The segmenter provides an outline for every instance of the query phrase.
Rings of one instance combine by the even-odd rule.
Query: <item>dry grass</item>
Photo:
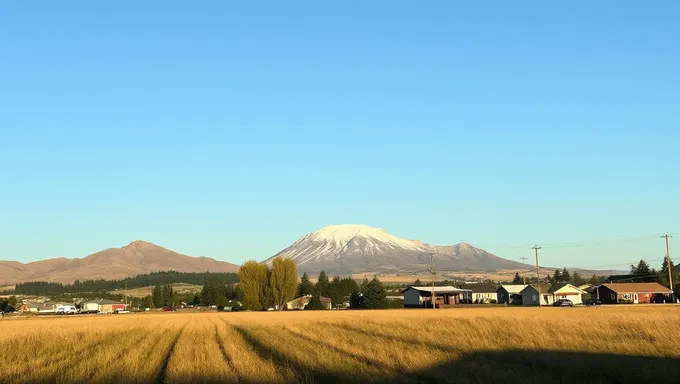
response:
[[[0,382],[170,382],[179,383],[214,382],[247,383],[304,382],[369,382],[373,383],[468,382],[482,383],[495,382],[541,383],[548,382],[680,382],[680,306],[641,306],[591,308],[463,308],[436,310],[348,311],[268,313],[180,313],[4,320],[0,322]]]

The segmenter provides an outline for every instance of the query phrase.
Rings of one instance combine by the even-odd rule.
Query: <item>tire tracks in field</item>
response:
[[[371,360],[367,357],[355,353],[335,346],[323,340],[306,335],[300,331],[296,331],[284,326],[284,329],[295,337],[299,338],[320,346],[324,349],[329,350],[360,363],[379,370],[398,373],[402,377],[406,377],[417,383],[421,382],[423,376],[431,376],[426,373],[415,373],[402,368]]]
[[[335,328],[344,332],[350,332],[378,339],[382,339],[391,341],[395,341],[413,346],[416,345],[431,349],[435,349],[441,352],[445,353],[460,354],[464,352],[460,349],[450,346],[446,346],[436,343],[431,343],[426,341],[398,336],[381,334],[352,326],[344,324],[337,324],[329,322],[320,322],[319,324]]]
[[[235,373],[238,383],[240,384],[244,383],[243,377],[237,368],[236,368],[230,355],[227,351],[221,338],[219,335],[219,331],[218,324],[211,319],[210,321],[214,324],[214,332],[215,340],[218,346],[224,360],[230,369]],[[224,322],[225,324],[229,324],[225,321]]]
[[[328,372],[322,371],[280,351],[262,340],[242,326],[233,326],[234,329],[251,348],[258,357],[265,361],[270,361],[277,366],[284,368],[292,368],[299,381],[304,382],[310,382],[323,383],[348,383],[357,381],[357,377],[343,372]]]
[[[177,333],[175,337],[171,343],[168,350],[165,355],[164,359],[162,361],[161,367],[158,374],[155,383],[160,384],[165,383],[167,378],[167,372],[169,364],[171,358],[174,353],[175,348],[182,334],[188,323],[188,320]]]

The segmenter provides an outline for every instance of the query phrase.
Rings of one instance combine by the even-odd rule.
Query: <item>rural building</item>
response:
[[[672,291],[666,287],[654,282],[647,282],[643,283],[605,283],[595,288],[594,297],[599,298],[603,304],[634,303],[634,304],[643,303],[657,303],[672,302]]]
[[[283,310],[304,310],[310,301],[313,295],[305,295],[292,300],[286,303]],[[332,299],[330,298],[321,296],[320,299],[321,303],[323,304],[325,309],[329,310],[332,309]]]
[[[472,303],[497,303],[497,292],[499,287],[497,285],[489,284],[472,284],[470,285],[461,286],[461,288],[468,288],[472,290]]]
[[[467,301],[470,302],[472,297],[472,290],[456,288],[452,286],[440,286],[438,287],[434,287],[436,305],[447,305],[456,304]],[[433,287],[411,286],[402,291],[404,298],[404,307],[409,308],[432,307],[432,295]]]
[[[116,310],[125,310],[127,306],[124,303],[117,301],[105,299],[99,299],[90,301],[81,304],[81,312],[92,313],[112,313]]]
[[[558,300],[563,299],[568,299],[575,305],[583,304],[582,295],[586,293],[585,291],[568,283],[556,283],[549,286],[550,287],[542,285],[538,287],[529,284],[521,293],[522,295],[522,304],[526,306],[551,305]]]
[[[514,304],[521,304],[522,295],[521,291],[525,289],[528,285],[501,285],[497,291],[497,302],[501,304],[512,304],[514,301]]]

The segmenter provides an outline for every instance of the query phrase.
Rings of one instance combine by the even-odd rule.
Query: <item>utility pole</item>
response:
[[[521,259],[523,264],[522,275],[523,281],[523,285],[526,285],[526,276],[525,278],[526,267],[525,260],[526,262],[527,258],[523,256],[523,257],[519,258]]]
[[[435,284],[435,277],[436,273],[434,265],[434,257],[435,253],[430,253],[431,259],[431,264],[432,284],[432,290],[431,303],[433,307],[433,309],[436,309],[436,305]]]
[[[665,238],[666,252],[666,258],[668,265],[668,273],[669,283],[671,291],[671,297],[673,302],[675,303],[675,298],[674,289],[672,278],[672,271],[673,265],[671,261],[670,253],[669,240],[672,236],[671,237],[667,234],[661,236],[661,238]]]
[[[541,287],[539,269],[539,249],[541,249],[541,246],[535,245],[535,246],[531,248],[535,250],[536,266],[536,271],[537,283],[536,288],[538,292],[539,305],[540,307],[541,298],[541,294],[540,289]]]

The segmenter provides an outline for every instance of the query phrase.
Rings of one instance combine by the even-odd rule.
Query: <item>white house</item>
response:
[[[536,286],[531,285],[527,286],[522,292],[522,304],[528,306],[551,305],[558,300],[563,299],[568,299],[575,305],[579,305],[583,303],[581,296],[587,292],[568,283],[555,283],[548,288],[541,286],[539,291]]]
[[[456,288],[451,286],[427,287],[419,286],[420,287],[411,286],[402,291],[404,298],[404,307],[409,308],[432,307],[432,297],[433,289],[436,298],[434,302],[438,305],[443,305],[456,304],[467,301],[471,303],[472,297],[472,290]]]

